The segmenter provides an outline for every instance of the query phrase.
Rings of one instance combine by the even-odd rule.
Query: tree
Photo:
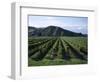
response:
[[[61,35],[62,36],[64,36],[64,32],[62,30]]]

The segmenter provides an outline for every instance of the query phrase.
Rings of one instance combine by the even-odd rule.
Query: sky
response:
[[[86,17],[76,17],[72,16],[74,17],[68,16],[28,16],[28,23],[29,21],[28,26],[33,26],[39,28],[44,28],[51,25],[58,26],[64,29],[79,33],[86,34],[87,34],[88,24],[88,18]]]

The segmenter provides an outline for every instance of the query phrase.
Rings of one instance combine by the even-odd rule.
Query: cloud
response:
[[[58,26],[62,27],[62,28],[70,30],[76,32],[86,33],[87,31],[87,26],[88,28],[87,24],[88,26],[88,18],[86,17],[60,17],[46,16],[29,16],[29,26],[34,26],[38,28],[42,27],[40,28],[46,27],[51,25]]]
[[[29,21],[29,25],[31,26],[40,27],[45,27],[50,25],[61,26],[62,26],[62,27],[66,25],[65,23],[61,22],[61,21],[56,19],[52,17],[48,17],[46,18],[45,18],[41,20],[41,19]]]

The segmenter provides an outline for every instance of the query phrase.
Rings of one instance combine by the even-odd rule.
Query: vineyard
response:
[[[40,66],[55,65],[61,65],[76,64],[87,64],[88,55],[86,54],[88,54],[87,45],[87,37],[29,37],[28,42],[28,65],[31,66]]]

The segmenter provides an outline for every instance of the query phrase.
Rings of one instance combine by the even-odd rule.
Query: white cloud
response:
[[[50,20],[54,20],[56,18],[52,17],[46,17],[46,19]]]
[[[37,20],[31,21],[30,20],[29,25],[37,27],[45,27],[51,25],[60,26],[64,27],[62,26],[66,26],[66,24],[60,21],[55,19],[52,17],[47,17],[46,20]]]
[[[29,21],[29,26],[34,26],[38,28],[42,27],[40,28],[46,27],[51,25],[58,26],[62,27],[62,28],[77,32],[81,32],[86,33],[87,29],[88,25],[87,27],[88,22],[87,24],[87,18],[82,17],[84,18],[81,17],[81,18],[76,17],[78,18],[74,17],[58,17],[44,16],[30,16]]]

